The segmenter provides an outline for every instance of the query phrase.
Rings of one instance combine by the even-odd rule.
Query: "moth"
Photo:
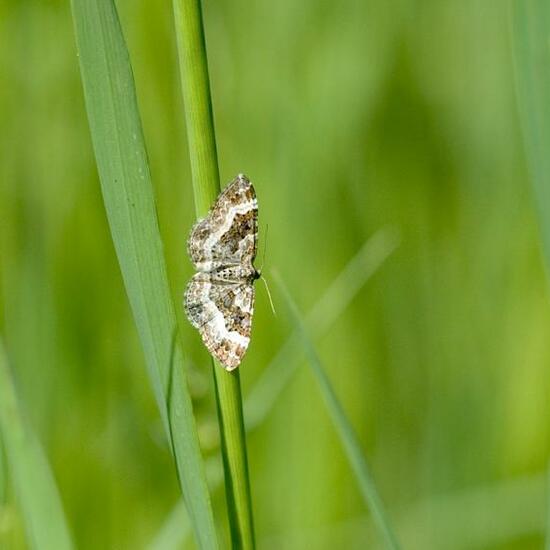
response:
[[[221,193],[205,218],[198,221],[192,229],[187,243],[188,253],[197,272],[188,283],[184,299],[184,307],[189,321],[198,330],[205,345],[211,354],[229,371],[238,367],[249,345],[255,296],[254,282],[261,277],[253,264],[257,251],[258,223],[258,206],[254,187],[245,175],[239,174]]]

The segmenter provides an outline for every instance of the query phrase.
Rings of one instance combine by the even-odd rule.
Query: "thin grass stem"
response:
[[[180,65],[180,71],[185,109],[195,204],[197,217],[202,217],[207,213],[220,191],[220,184],[204,32],[200,0],[174,0],[173,4]],[[225,485],[232,544],[234,548],[250,549],[255,548],[253,518],[239,370],[228,372],[213,359],[213,366],[225,477]]]

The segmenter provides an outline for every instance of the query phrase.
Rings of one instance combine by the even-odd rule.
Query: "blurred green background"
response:
[[[384,226],[398,229],[401,243],[316,346],[359,436],[404,548],[532,549],[544,546],[546,460],[549,452],[550,312],[539,235],[523,150],[515,98],[509,4],[500,0],[299,2],[205,1],[205,22],[222,182],[244,171],[257,186],[262,231],[269,225],[265,272],[278,269],[305,313],[372,234]],[[6,0],[0,1],[0,274],[1,332],[5,338],[23,408],[50,459],[78,548],[147,548],[180,498],[176,477],[147,377],[106,221],[85,114],[69,4],[62,1]],[[249,461],[259,549],[376,548],[379,541],[310,372],[302,364],[264,423],[249,438]],[[173,293],[178,303],[191,270],[184,246],[193,220],[192,192],[170,3],[117,1],[133,65]],[[290,333],[290,325],[275,288],[276,317],[272,316],[264,289],[259,284],[253,339],[241,372],[245,395]],[[193,364],[190,380],[205,456],[216,456],[219,447],[209,357],[179,310],[186,349]],[[23,526],[5,466],[0,466],[0,548],[25,548]],[[217,491],[214,502],[222,515],[224,495]]]

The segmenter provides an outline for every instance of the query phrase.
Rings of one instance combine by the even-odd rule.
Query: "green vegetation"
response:
[[[205,3],[203,15],[216,136],[188,113],[190,103],[209,113],[208,90],[186,80],[185,39],[193,40],[185,10],[198,4],[175,0],[174,6],[116,0],[120,27],[111,0],[73,0],[73,11],[66,3],[7,0],[0,8],[2,86],[0,90],[0,328],[15,389],[18,422],[8,419],[13,385],[1,378],[0,548],[157,548],[228,547],[252,541],[251,501],[256,545],[260,549],[383,548],[379,516],[364,500],[374,486],[402,548],[530,550],[544,547],[547,529],[550,360],[550,311],[543,242],[548,243],[549,19],[545,2],[453,1],[352,1],[341,5],[313,2]],[[204,213],[218,189],[242,171],[252,179],[258,192],[262,246],[266,225],[270,225],[265,267],[278,315],[273,317],[263,284],[258,285],[252,343],[237,377],[222,377],[182,313],[181,298],[192,269],[186,255],[186,238],[196,216]],[[372,485],[367,489],[357,480],[304,356],[302,344],[278,287],[268,276],[276,270],[298,306],[316,355],[355,435],[356,473],[366,456]],[[48,522],[54,542],[42,543],[33,537],[35,517]],[[217,418],[230,403],[237,428],[229,437]],[[14,432],[33,434],[14,455]],[[249,484],[246,478],[241,391],[243,397]],[[238,465],[223,470],[222,448]],[[239,506],[230,503],[235,487]]]

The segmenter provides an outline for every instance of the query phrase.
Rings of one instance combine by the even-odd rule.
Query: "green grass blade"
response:
[[[320,339],[328,332],[336,320],[350,303],[367,281],[393,252],[399,243],[399,236],[395,228],[385,228],[378,231],[366,241],[358,252],[334,280],[308,314],[306,320],[306,325],[313,339]],[[298,331],[294,331],[271,361],[251,390],[245,401],[245,415],[247,429],[252,429],[261,424],[296,371],[298,363],[295,359],[296,351],[300,344],[300,337]]]
[[[174,0],[174,15],[187,128],[197,218],[204,216],[220,192],[219,173],[210,92],[207,58],[200,0]],[[254,530],[241,392],[239,369],[228,373],[213,360],[213,365],[225,476],[225,484],[232,543],[234,548],[255,548]]]
[[[4,443],[9,470],[21,509],[28,540],[32,548],[43,550],[62,550],[74,548],[54,478],[42,448],[32,432],[25,423],[20,412],[5,350],[0,339],[0,436]]]
[[[514,0],[512,17],[514,41],[515,67],[517,94],[528,165],[531,173],[535,199],[538,211],[547,268],[550,274],[550,99],[550,4],[545,0]]]
[[[135,92],[133,76],[126,46],[113,0],[72,0],[73,13],[82,78],[90,127],[107,215],[126,289],[144,351],[149,374],[165,428],[171,441],[181,487],[198,543],[203,548],[217,548],[216,532],[191,403],[185,378],[183,360],[173,304],[170,294],[149,169]]]
[[[399,548],[398,541],[374,482],[360,445],[358,438],[339,401],[325,372],[296,305],[281,279],[276,273],[275,278],[280,288],[288,308],[291,313],[293,323],[298,332],[311,369],[317,381],[331,417],[356,477],[363,497],[372,514],[374,520],[383,536],[386,547],[393,550]]]

